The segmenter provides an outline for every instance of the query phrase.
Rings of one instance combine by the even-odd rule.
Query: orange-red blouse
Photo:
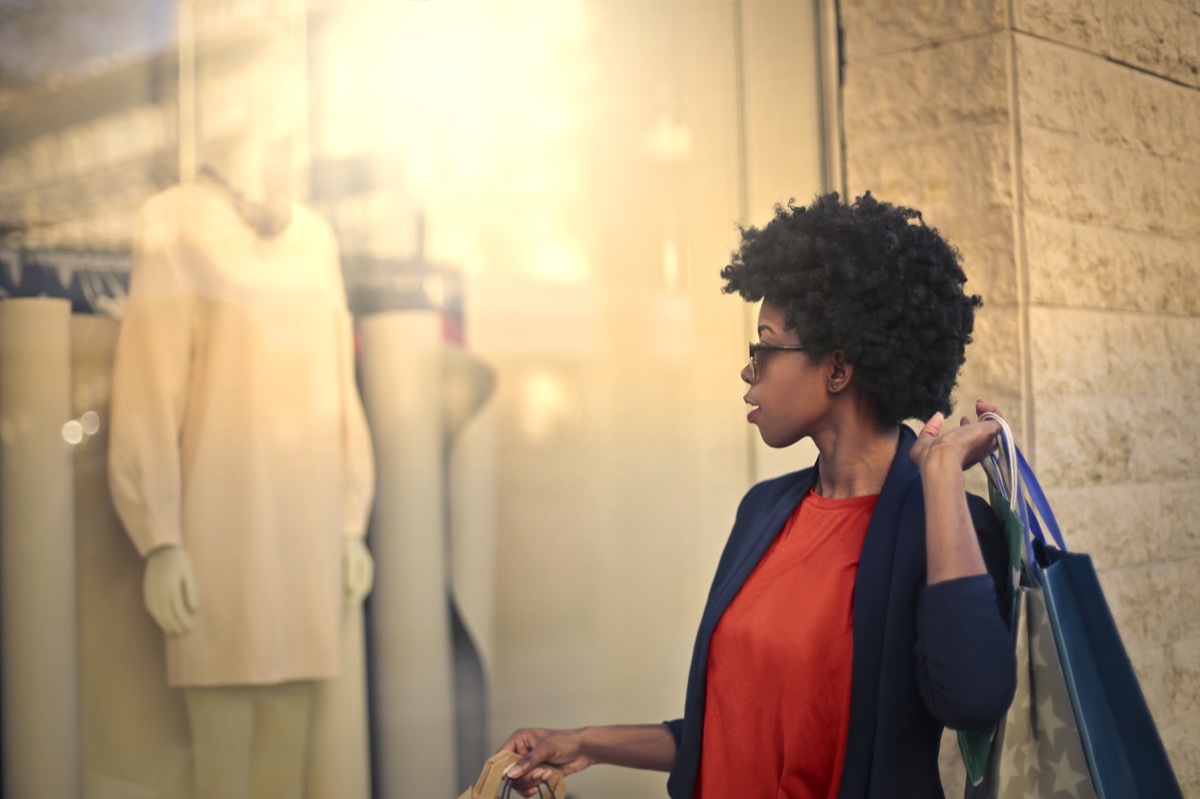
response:
[[[697,796],[712,799],[731,797],[807,799],[833,799],[838,793],[849,725],[853,631],[852,609],[855,578],[866,530],[879,495],[828,500],[811,491],[794,511],[726,611],[713,634],[708,663],[703,738]]]

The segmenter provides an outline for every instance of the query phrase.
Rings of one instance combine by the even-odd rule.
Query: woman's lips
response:
[[[753,423],[759,414],[760,408],[753,402],[749,398],[748,394],[743,397],[744,402],[752,408],[747,415],[747,420],[749,423]]]

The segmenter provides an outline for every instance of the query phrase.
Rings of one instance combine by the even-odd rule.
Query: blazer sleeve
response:
[[[971,495],[969,504],[988,574],[955,579],[923,587],[917,601],[917,678],[922,697],[931,714],[949,728],[964,730],[985,729],[1001,721],[1013,698],[1016,671],[1014,642],[1005,611],[1011,589],[1007,551],[1002,525],[984,501]]]
[[[663,724],[668,727],[675,741],[677,751],[679,748],[683,733],[684,718],[675,719],[664,721]]]

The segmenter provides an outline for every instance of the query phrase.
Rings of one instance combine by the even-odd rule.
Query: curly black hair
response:
[[[854,380],[871,399],[882,422],[895,425],[909,418],[925,419],[938,411],[950,413],[952,394],[973,327],[975,309],[982,305],[981,297],[964,293],[965,277],[958,252],[934,228],[926,226],[919,211],[877,200],[868,192],[847,205],[834,193],[819,196],[807,207],[776,205],[774,218],[762,228],[741,228],[742,244],[721,272],[724,293],[736,293],[749,302],[764,299],[783,311],[787,327],[795,330],[809,355],[822,356],[839,349],[855,368]]]

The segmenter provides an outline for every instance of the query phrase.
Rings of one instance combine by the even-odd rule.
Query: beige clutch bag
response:
[[[520,760],[521,756],[509,751],[499,751],[487,760],[476,783],[460,795],[457,799],[494,799],[498,796],[509,797],[513,786],[504,776],[505,770]],[[560,771],[553,769],[550,779],[539,786],[539,795],[556,799],[566,799],[565,779]]]

